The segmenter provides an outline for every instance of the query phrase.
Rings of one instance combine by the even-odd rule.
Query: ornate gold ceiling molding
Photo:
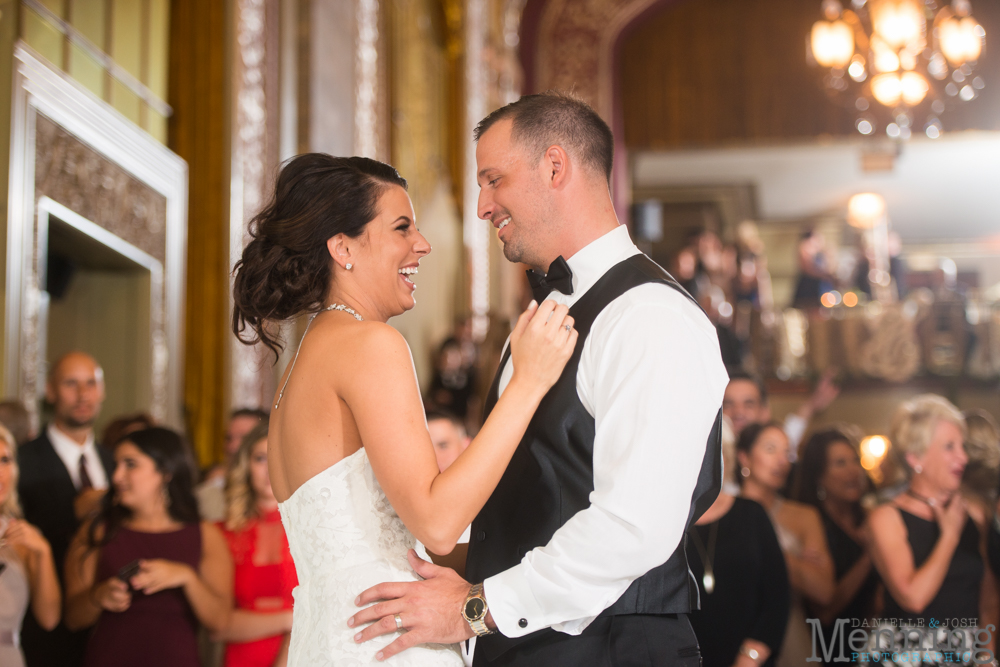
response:
[[[611,124],[614,107],[614,47],[621,32],[637,17],[660,0],[551,0],[543,11],[537,43],[536,80],[538,90],[555,89],[572,92],[594,106],[604,119]]]

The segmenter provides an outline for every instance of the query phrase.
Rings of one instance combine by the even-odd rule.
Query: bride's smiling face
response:
[[[350,245],[353,277],[363,289],[366,301],[387,319],[400,314],[414,307],[415,278],[420,260],[430,252],[431,246],[417,229],[412,204],[406,190],[391,184],[379,198],[378,215],[365,227],[365,233]]]

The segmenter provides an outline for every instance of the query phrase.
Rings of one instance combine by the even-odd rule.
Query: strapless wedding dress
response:
[[[363,448],[308,480],[279,507],[300,583],[294,590],[293,622],[289,652],[288,667],[354,667],[360,665],[386,664],[401,667],[464,667],[457,645],[425,645],[412,648],[383,662],[375,661],[375,654],[401,634],[384,635],[363,644],[354,643],[353,636],[360,629],[348,627],[347,620],[359,609],[353,604],[356,596],[371,586],[388,581],[419,581],[407,560],[407,551],[415,546],[416,541],[391,506],[376,479]]]

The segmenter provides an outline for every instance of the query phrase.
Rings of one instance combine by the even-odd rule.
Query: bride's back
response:
[[[272,408],[268,446],[269,474],[276,499],[282,503],[305,482],[358,450],[363,445],[350,409],[338,391],[359,378],[354,367],[357,356],[351,352],[364,325],[338,313],[325,313],[314,321],[307,336],[303,339],[294,371],[289,363],[279,386],[285,388],[280,397],[276,394]]]

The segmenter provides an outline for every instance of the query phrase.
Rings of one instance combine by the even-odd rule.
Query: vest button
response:
[[[481,542],[485,541],[486,537],[486,535],[485,531],[481,530],[477,533],[477,540]]]
[[[528,623],[527,619],[523,618],[521,618],[518,623],[519,627],[522,628],[526,628],[528,624]]]

